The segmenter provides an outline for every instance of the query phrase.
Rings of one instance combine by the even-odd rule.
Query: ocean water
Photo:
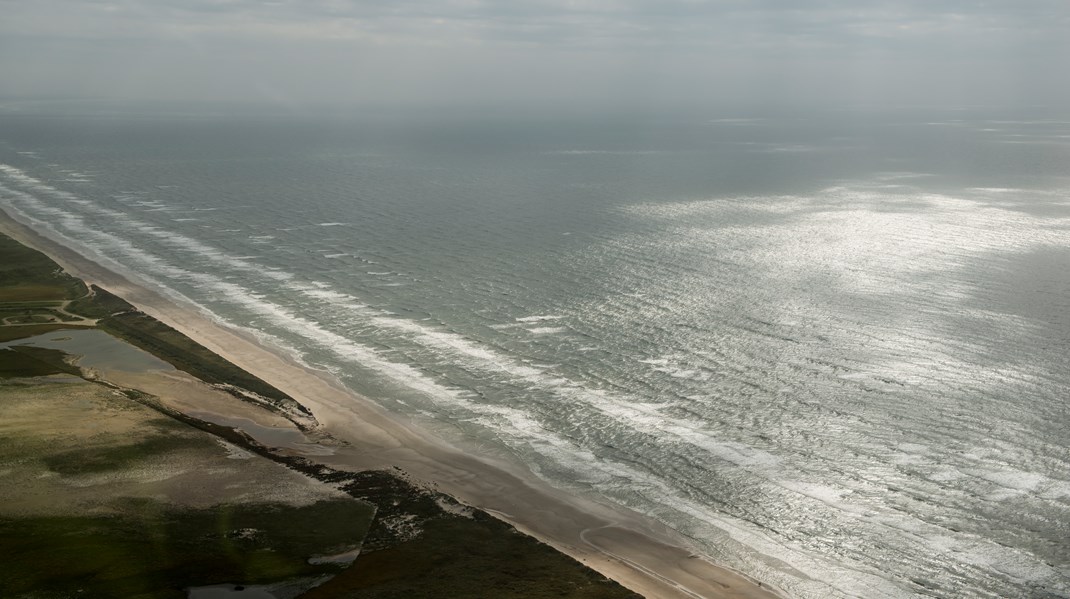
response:
[[[1070,597],[1070,117],[975,110],[614,116],[346,118],[10,113],[0,116],[0,206],[107,265],[136,274],[231,325],[244,327],[440,435],[495,457],[521,461],[552,485],[629,506],[690,536],[702,553],[800,597]]]

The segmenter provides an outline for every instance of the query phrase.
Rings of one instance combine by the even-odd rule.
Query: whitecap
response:
[[[566,327],[534,327],[526,329],[529,333],[537,335],[544,335],[565,333],[570,330]]]

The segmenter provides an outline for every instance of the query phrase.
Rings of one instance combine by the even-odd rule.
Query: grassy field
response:
[[[87,289],[83,282],[65,273],[47,256],[27,247],[4,235],[0,235],[0,302],[17,302],[43,300],[65,300],[78,298],[86,294]]]

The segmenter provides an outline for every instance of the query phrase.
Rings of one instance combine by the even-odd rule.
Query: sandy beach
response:
[[[343,387],[327,373],[306,368],[282,352],[265,346],[249,333],[220,325],[192,306],[183,305],[86,258],[75,251],[15,221],[0,211],[0,231],[27,245],[43,251],[73,275],[111,291],[158,320],[169,325],[294,398],[311,411],[325,433],[342,443],[326,441],[321,449],[293,450],[333,468],[348,470],[400,468],[417,481],[488,512],[560,550],[644,596],[660,598],[754,598],[782,596],[737,573],[714,564],[689,550],[687,540],[668,528],[638,514],[561,492],[542,482],[520,465],[489,460],[466,452],[428,434]],[[149,391],[174,401],[173,406],[185,412],[232,418],[245,418],[265,427],[286,428],[287,422],[265,411],[218,403],[221,393],[212,393],[209,388],[186,394],[184,385],[194,384],[170,375]]]

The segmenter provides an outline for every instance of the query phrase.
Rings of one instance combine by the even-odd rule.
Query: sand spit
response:
[[[480,508],[547,543],[644,596],[655,598],[767,598],[781,596],[737,573],[694,556],[685,539],[667,527],[628,510],[569,495],[541,482],[519,465],[489,461],[466,453],[436,438],[352,392],[325,373],[305,368],[284,354],[264,346],[250,334],[218,324],[192,306],[182,305],[87,259],[57,241],[46,238],[0,211],[0,231],[47,254],[71,274],[108,290],[299,401],[312,412],[324,431],[341,442],[313,460],[340,470],[402,468],[409,476],[470,506]],[[183,395],[181,410],[211,412],[221,409],[205,395]],[[179,409],[179,398],[163,384],[152,392]],[[268,426],[276,424],[257,417],[250,419]],[[249,413],[225,416],[249,417]]]

